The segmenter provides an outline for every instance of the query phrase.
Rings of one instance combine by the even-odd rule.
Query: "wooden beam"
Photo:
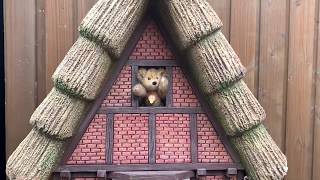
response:
[[[133,65],[145,67],[151,66],[152,67],[158,66],[159,67],[173,66],[177,66],[176,60],[129,60],[128,63],[129,65]]]
[[[140,113],[138,114],[151,113],[157,114],[160,113],[169,113],[167,114],[174,113],[180,113],[184,114],[195,113],[203,113],[203,110],[200,108],[183,108],[165,107],[138,107],[134,108],[130,107],[123,107],[119,108],[111,107],[102,107],[98,112],[99,114],[114,113],[112,114],[122,113],[131,114],[135,114]]]
[[[137,76],[138,70],[138,66],[134,64],[132,64],[131,69],[131,79],[132,87],[138,83]],[[139,106],[139,98],[135,96],[132,94],[131,98],[132,100],[132,107],[135,108]]]
[[[167,66],[166,69],[167,75],[168,73],[169,86],[168,93],[166,97],[166,107],[167,107],[171,108],[173,103],[173,68],[169,66]]]
[[[148,145],[149,157],[149,164],[155,164],[156,162],[156,115],[152,113],[150,114],[149,115],[149,123],[148,127],[149,133],[148,131],[149,137]]]
[[[54,172],[59,173],[63,171],[69,171],[72,173],[81,173],[86,172],[90,173],[94,172],[95,173],[99,170],[106,170],[107,172],[122,171],[182,171],[186,170],[185,171],[201,169],[205,169],[208,171],[222,171],[226,172],[228,168],[235,168],[238,170],[244,170],[244,168],[238,163],[190,163],[186,164],[169,164],[171,165],[165,164],[139,164],[117,165],[64,165],[57,168]]]
[[[71,180],[71,175],[70,171],[63,171],[61,172],[60,173],[60,178],[62,179]]]
[[[114,115],[112,114],[107,114],[107,118],[106,135],[106,151],[105,149],[106,163],[108,164],[112,164],[113,160],[113,156],[114,138]]]
[[[195,176],[194,172],[192,171],[134,171],[132,172],[111,172],[108,177],[111,179],[116,180],[142,180],[140,179],[147,180],[176,180],[189,179]]]
[[[190,114],[190,132],[191,148],[191,159],[192,163],[198,163],[198,141],[197,124],[197,114]]]

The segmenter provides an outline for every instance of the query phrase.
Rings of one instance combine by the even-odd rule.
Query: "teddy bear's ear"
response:
[[[161,68],[159,70],[160,76],[167,76],[167,73],[165,69]]]
[[[140,68],[137,74],[137,77],[139,81],[142,81],[146,74],[147,70],[144,68]]]

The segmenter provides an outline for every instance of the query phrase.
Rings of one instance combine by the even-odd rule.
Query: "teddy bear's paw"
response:
[[[142,86],[144,85],[138,84],[137,84],[133,87],[132,91],[135,96],[141,97],[145,97],[147,94],[146,89]]]

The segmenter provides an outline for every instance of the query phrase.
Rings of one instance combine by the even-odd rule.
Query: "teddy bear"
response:
[[[155,68],[150,68],[148,69],[144,68],[140,68],[137,74],[137,78],[139,82],[138,84],[134,85],[132,91],[134,95],[140,98],[140,105],[143,106],[164,106],[164,104],[165,98],[168,92],[169,83],[167,75],[166,70],[162,68],[157,69]]]

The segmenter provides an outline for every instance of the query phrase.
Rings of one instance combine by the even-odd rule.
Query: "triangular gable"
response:
[[[175,63],[176,59],[172,53],[154,22],[150,21],[132,53],[129,57],[129,62],[126,63],[120,72],[110,91],[104,100],[97,114],[91,122],[68,161],[65,165],[91,165],[108,164],[106,159],[106,132],[110,128],[105,128],[108,120],[106,113],[111,108],[126,108],[133,106],[131,90],[132,86],[132,79],[136,77],[132,72],[134,66],[133,61],[143,61],[148,60],[156,62],[159,61],[167,61],[172,73],[172,77],[171,106],[175,108],[189,108],[190,112],[193,109],[202,111],[198,100],[182,71],[178,65],[172,66],[170,64]],[[233,163],[233,161],[205,113],[181,113],[177,109],[176,114],[172,113],[159,113],[155,115],[156,121],[156,156],[155,163],[164,163],[168,164],[181,163],[191,163],[191,149],[190,126],[192,125],[190,119],[194,116],[196,122],[197,158],[196,163]],[[113,152],[112,164],[116,165],[125,164],[148,164],[148,132],[148,127],[149,113],[131,114],[112,114],[114,130],[113,133]],[[176,134],[180,138],[173,138]],[[165,66],[167,63],[161,63]]]
[[[266,117],[263,109],[242,79],[245,74],[245,69],[237,56],[221,32],[222,23],[209,4],[205,1],[200,0],[190,1],[185,0],[159,1],[139,0],[99,0],[85,18],[80,27],[80,37],[68,53],[53,75],[54,88],[33,114],[30,121],[34,128],[8,160],[7,167],[7,175],[12,179],[47,179],[60,160],[62,152],[69,146],[74,147],[78,144],[69,144],[70,138],[75,139],[74,134],[78,128],[85,131],[100,105],[116,78],[114,75],[119,73],[134,47],[138,34],[143,33],[136,28],[148,10],[153,11],[156,22],[161,24],[160,29],[174,46],[175,54],[179,59],[180,64],[196,94],[200,94],[201,104],[208,104],[203,107],[210,120],[216,118],[220,121],[214,126],[222,138],[228,138],[239,155],[248,175],[254,179],[280,179],[284,177],[287,171],[287,163],[286,158],[261,123]],[[106,172],[100,170],[95,173],[103,178]],[[70,175],[61,168],[61,176],[66,177]],[[207,173],[204,169],[198,169],[197,174]],[[228,169],[228,173],[234,173],[234,169]],[[102,167],[107,169],[112,167]]]

